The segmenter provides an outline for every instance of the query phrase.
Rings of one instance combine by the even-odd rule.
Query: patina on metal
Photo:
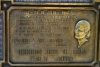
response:
[[[9,56],[8,57],[8,61],[10,65],[20,66],[20,65],[30,66],[53,65],[60,66],[58,65],[65,66],[63,65],[70,66],[90,66],[97,62],[97,38],[98,16],[98,12],[96,9],[92,8],[83,8],[72,7],[68,8],[60,7],[12,7],[7,11],[8,17],[7,16],[8,20],[8,33],[6,34],[10,35],[8,37],[9,44],[8,51]],[[27,65],[26,64],[27,62]]]
[[[90,23],[88,21],[84,20],[80,20],[76,25],[75,32],[75,38],[78,39],[79,44],[78,47],[79,48],[87,41],[89,41],[86,39],[90,37]]]
[[[100,37],[98,38],[98,21],[99,15],[98,10],[100,9],[99,0],[0,0],[0,67],[11,67],[15,66],[19,67],[24,66],[30,67],[31,66],[63,66],[74,67],[72,66],[79,67],[88,67],[86,66],[93,67],[100,67]],[[94,2],[99,2],[97,3]],[[95,8],[96,6],[96,10]]]

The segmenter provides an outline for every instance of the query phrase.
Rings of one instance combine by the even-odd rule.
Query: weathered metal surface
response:
[[[13,7],[9,9],[7,13],[8,13],[8,36],[9,43],[8,52],[9,56],[8,59],[10,64],[15,65],[23,65],[27,63],[27,65],[63,65],[78,65],[76,66],[80,65],[84,66],[88,65],[92,65],[96,62],[97,54],[97,31],[98,23],[97,25],[98,16],[98,12],[93,8],[81,8],[71,7],[69,8],[57,7],[18,7]]]
[[[7,67],[20,66],[18,67],[25,66],[51,66],[69,66],[74,67],[72,66],[79,67],[88,67],[86,66],[93,67],[100,67],[100,36],[99,37],[96,35],[100,35],[100,33],[96,32],[100,30],[96,29],[98,28],[98,19],[99,15],[96,9],[92,8],[90,8],[95,6],[98,9],[100,9],[100,5],[99,4],[100,0],[53,0],[0,0],[0,34],[0,67]],[[55,5],[57,7],[49,7],[52,6]],[[72,7],[71,8],[69,5],[74,6]],[[63,6],[59,8],[57,6]],[[65,6],[69,6],[66,9]],[[38,5],[38,7],[34,7],[37,5]],[[43,5],[44,7],[40,6]],[[48,5],[48,7],[45,6]],[[76,7],[74,7],[75,4]],[[90,6],[93,5],[95,5],[94,6]],[[6,22],[6,23],[3,22],[7,21]],[[97,2],[99,3],[94,3]],[[18,7],[13,7],[16,6]],[[80,7],[83,6],[85,7]],[[6,14],[8,15],[3,15]],[[23,8],[22,6],[23,4]]]

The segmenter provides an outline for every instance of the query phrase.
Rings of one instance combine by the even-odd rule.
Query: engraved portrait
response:
[[[81,20],[79,21],[78,21],[75,27],[75,37],[78,41],[79,45],[78,43],[78,48],[80,48],[84,43],[88,41],[87,37],[88,39],[90,36],[90,23],[86,20]]]

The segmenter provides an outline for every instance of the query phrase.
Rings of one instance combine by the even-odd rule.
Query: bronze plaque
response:
[[[12,65],[18,65],[33,66],[38,65],[36,66],[45,65],[69,65],[67,66],[74,65],[84,65],[82,66],[92,65],[96,62],[97,54],[97,31],[98,23],[97,25],[98,16],[98,12],[96,9],[92,8],[82,8],[72,7],[68,8],[64,7],[12,7],[7,11],[8,17],[8,36],[9,43],[8,52],[9,56],[8,57],[8,62]]]

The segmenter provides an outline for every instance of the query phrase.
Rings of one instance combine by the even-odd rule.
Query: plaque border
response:
[[[97,64],[98,58],[97,46],[100,44],[97,43],[98,39],[98,23],[99,15],[99,11],[93,7],[22,7],[16,6],[18,7],[11,7],[11,8],[7,10],[7,31],[8,29],[7,33],[8,37],[7,35],[8,44],[7,42],[8,48],[7,52],[8,56],[7,55],[8,60],[7,58],[8,61],[7,61],[10,65],[15,66],[93,66],[96,62]],[[40,64],[24,64],[26,63],[18,64],[14,64],[9,61],[10,56],[9,58],[9,51],[10,53],[9,48],[9,43],[10,45],[9,40],[10,42],[9,35],[9,24],[10,26],[9,21],[9,14],[11,10],[15,10],[13,9],[19,9],[17,10],[24,9],[43,9],[41,10],[45,9],[49,9],[53,10],[53,9],[57,10],[61,9],[59,10],[67,10],[65,9],[72,10],[92,10],[96,12],[96,23],[95,28],[96,26],[96,31],[95,44],[95,48],[94,52],[95,50],[94,58],[93,62],[89,63],[90,62],[84,63],[85,62],[79,63],[80,62],[72,63],[60,64],[54,63],[56,64],[46,64],[48,63]]]
[[[94,5],[95,3],[95,1],[93,0],[93,2],[89,3],[90,2],[84,3],[47,3],[49,2],[45,3],[40,3],[28,2],[14,2],[14,0],[11,0],[12,5],[13,4],[17,4],[26,5],[26,4],[29,5]]]

